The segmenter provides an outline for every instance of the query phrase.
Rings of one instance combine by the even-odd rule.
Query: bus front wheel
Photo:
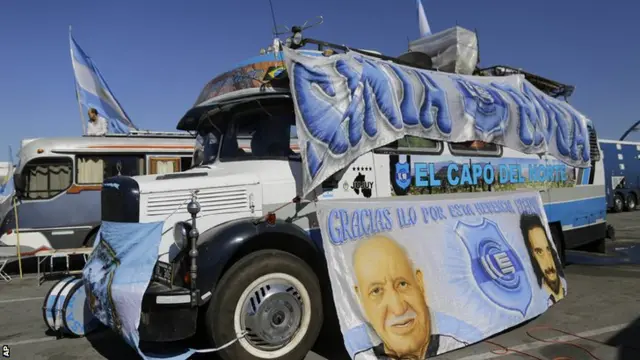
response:
[[[219,347],[239,337],[239,340],[219,352],[224,360],[249,360],[264,359],[295,360],[304,358],[311,349],[317,339],[323,324],[323,311],[322,296],[318,278],[310,266],[301,259],[292,254],[276,250],[262,250],[247,255],[232,266],[223,276],[217,286],[207,309],[204,323],[208,338],[214,346]],[[245,336],[239,336],[245,331]]]

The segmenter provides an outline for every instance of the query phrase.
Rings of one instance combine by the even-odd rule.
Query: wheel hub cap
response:
[[[296,288],[284,281],[276,282],[270,281],[259,285],[252,290],[242,306],[244,310],[241,316],[241,326],[248,332],[246,338],[254,346],[263,350],[276,350],[287,344],[295,334],[300,325],[303,310],[301,298]]]

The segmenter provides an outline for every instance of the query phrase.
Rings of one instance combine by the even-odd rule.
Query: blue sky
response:
[[[68,26],[72,24],[75,40],[94,59],[119,101],[134,123],[141,129],[174,130],[177,122],[193,103],[205,83],[237,62],[255,55],[270,43],[272,23],[267,0],[232,1],[195,0],[183,1],[135,1],[113,0],[106,2],[71,0],[5,0],[0,11],[0,160],[8,159],[8,145],[13,146],[15,153],[22,138],[81,135],[82,129],[75,94],[68,39]],[[432,31],[439,31],[456,24],[478,31],[481,50],[481,67],[502,64],[521,68],[577,87],[570,102],[595,122],[601,138],[618,138],[624,130],[640,117],[635,107],[640,101],[639,48],[636,44],[640,31],[634,25],[640,12],[640,3],[633,1],[603,2],[571,0],[511,1],[423,0]],[[325,23],[306,35],[398,56],[407,49],[407,37],[417,38],[418,30],[415,0],[335,0],[315,1],[273,0],[278,23],[292,25],[318,15],[324,15]],[[640,140],[640,135],[634,135],[629,140]]]

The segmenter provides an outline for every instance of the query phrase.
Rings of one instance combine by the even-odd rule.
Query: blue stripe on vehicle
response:
[[[606,217],[606,197],[602,197],[583,199],[579,199],[572,201],[557,203],[547,203],[544,207],[549,222],[560,222],[562,226],[578,227],[593,224],[597,221]]]
[[[589,184],[589,180],[590,176],[591,168],[585,168],[582,174],[582,178],[581,183],[582,184],[584,185]]]

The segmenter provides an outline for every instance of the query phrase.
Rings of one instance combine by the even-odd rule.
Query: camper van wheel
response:
[[[623,198],[620,194],[616,194],[614,195],[613,204],[613,211],[616,212],[622,212],[625,206]]]
[[[275,250],[262,250],[249,254],[234,264],[223,276],[216,288],[207,310],[205,320],[207,334],[214,346],[220,346],[234,339],[246,329],[246,335],[230,346],[220,351],[222,358],[226,360],[272,359],[291,360],[304,358],[316,341],[323,323],[322,296],[318,279],[310,266],[298,257],[286,252]]]
[[[631,193],[627,195],[625,210],[628,211],[633,211],[636,209],[637,203],[635,194]]]

